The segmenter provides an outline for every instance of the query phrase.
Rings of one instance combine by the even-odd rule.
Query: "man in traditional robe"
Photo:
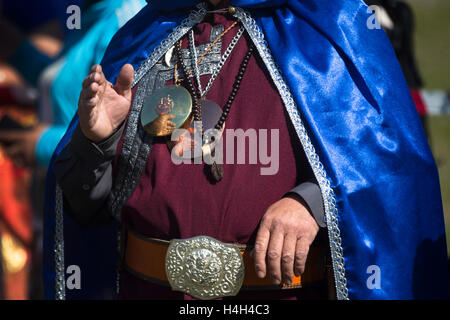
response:
[[[270,279],[272,287],[259,286],[257,291],[248,291],[245,283],[237,298],[285,298],[326,297],[327,278],[321,278],[319,290],[306,282],[308,272],[326,273],[321,263],[328,253],[307,254],[322,243],[321,233],[326,232],[337,298],[406,298],[443,295],[446,288],[435,286],[431,291],[420,277],[432,266],[423,257],[397,245],[407,237],[412,248],[419,244],[433,246],[433,270],[445,278],[445,240],[443,236],[442,208],[435,167],[404,81],[389,42],[381,31],[369,31],[366,26],[366,6],[356,1],[325,3],[305,1],[229,1],[223,0],[195,5],[198,1],[153,1],[115,36],[101,66],[93,66],[80,95],[78,115],[59,147],[49,177],[54,173],[58,182],[56,203],[49,202],[50,209],[56,204],[56,250],[59,257],[64,255],[63,241],[74,241],[61,233],[65,218],[87,225],[120,221],[122,231],[120,294],[121,298],[190,298],[188,294],[173,291],[164,283],[134,268],[141,262],[127,259],[131,234],[150,243],[207,235],[220,241],[253,247],[251,263],[246,259],[246,275],[253,271],[259,279]],[[189,32],[193,30],[194,45],[201,54],[223,33],[218,41],[199,64],[200,85],[203,89],[241,26],[245,29],[206,97],[224,107],[233,91],[234,102],[226,119],[226,129],[278,130],[278,141],[279,167],[274,175],[261,175],[262,164],[223,164],[223,179],[212,182],[205,173],[207,165],[175,164],[165,138],[150,137],[141,125],[140,114],[147,98],[159,89],[174,83],[176,57],[169,54],[171,48],[182,38],[181,56],[187,66],[192,62],[192,49],[189,45]],[[232,90],[243,60],[250,48],[254,48],[237,91]],[[57,258],[56,297],[64,298],[62,265]],[[418,195],[420,176],[429,176],[426,194]],[[304,275],[302,288],[288,285],[300,274]],[[384,52],[385,60],[376,58],[376,52]],[[415,203],[405,203],[413,192]],[[417,287],[411,288],[413,272]],[[189,9],[194,11],[180,24]],[[252,11],[248,15],[240,7]],[[225,148],[224,153],[237,151]]]

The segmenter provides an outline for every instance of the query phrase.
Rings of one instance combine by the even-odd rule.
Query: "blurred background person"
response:
[[[402,1],[392,0],[365,0],[368,5],[377,5],[379,9],[374,11],[378,20],[390,39],[401,65],[426,132],[439,170],[446,226],[448,253],[450,258],[450,197],[450,116],[450,79],[448,75],[450,71],[450,64],[447,58],[450,53],[450,23],[448,17],[450,10],[450,2],[446,0],[406,0]],[[419,72],[418,64],[423,73]],[[449,274],[450,272],[450,259],[449,257]]]
[[[414,14],[410,6],[407,2],[396,0],[364,0],[370,6],[374,5],[378,7],[375,11],[377,19],[390,39],[399,61],[410,90],[425,131],[428,137],[429,133],[427,119],[428,114],[426,106],[420,92],[424,84],[416,60],[414,46],[414,33],[415,25]]]
[[[78,98],[82,82],[93,64],[99,63],[109,42],[116,31],[144,6],[145,0],[120,0],[42,1],[18,1],[16,7],[12,8],[10,0],[3,3],[4,14],[10,12],[9,19],[2,18],[0,24],[0,59],[16,72],[22,80],[14,86],[2,86],[9,89],[9,95],[23,97],[26,91],[32,103],[36,108],[37,117],[25,124],[15,119],[6,118],[5,125],[0,128],[0,141],[7,158],[13,159],[14,167],[34,169],[32,200],[33,200],[35,244],[34,261],[36,271],[33,278],[39,282],[38,296],[42,297],[41,276],[42,238],[42,205],[44,189],[45,171],[56,146],[66,130],[77,109]],[[52,40],[47,41],[46,51],[42,49],[43,37],[34,38],[26,35],[30,27],[29,19],[25,25],[20,25],[24,14],[31,15],[46,27],[45,35]],[[54,15],[33,11],[35,7],[50,11],[54,2]],[[81,14],[77,17],[77,11],[68,10],[69,5],[80,4]],[[10,187],[11,182],[0,180],[0,185]],[[37,95],[31,94],[28,87],[37,88]],[[81,19],[77,27],[76,19]],[[17,94],[20,87],[22,94]],[[18,108],[22,113],[24,108]],[[26,187],[20,190],[29,190]]]
[[[38,86],[40,97],[38,107],[41,123],[30,130],[35,133],[2,132],[0,140],[6,142],[11,145],[7,149],[8,154],[17,162],[25,166],[30,166],[37,164],[43,168],[47,167],[54,150],[65,131],[77,108],[78,97],[81,87],[83,76],[87,75],[91,64],[100,61],[111,38],[120,27],[141,8],[145,0],[83,0],[81,11],[81,28],[70,30],[65,34],[64,45],[60,54],[49,61],[48,56],[43,57],[28,40],[22,40],[9,57],[7,61],[26,78],[27,82]],[[39,70],[34,70],[37,66],[44,67]],[[36,148],[29,148],[34,144]],[[27,65],[33,63],[33,67]],[[28,141],[32,139],[37,141]]]
[[[31,261],[30,253],[33,249],[32,235],[33,231],[31,210],[29,198],[30,170],[16,166],[0,148],[0,258],[3,272],[0,282],[4,297],[10,299],[23,299],[27,297],[28,287],[28,273]],[[10,123],[20,126],[30,125],[34,123],[36,118],[33,109],[21,105],[13,99],[7,99],[6,88],[18,88],[21,82],[11,69],[4,65],[0,65],[0,88],[4,88],[0,105],[1,127],[5,128]]]
[[[17,0],[17,1],[0,1],[0,37],[2,41],[0,48],[0,130],[14,129],[21,130],[31,127],[37,123],[37,118],[35,110],[36,95],[33,89],[37,81],[38,71],[51,63],[61,50],[63,38],[63,26],[60,22],[64,17],[60,9],[64,5],[65,1],[54,0],[46,1],[46,5],[42,6],[42,1],[33,1]],[[38,268],[31,268],[41,259],[31,253],[36,252],[37,243],[33,241],[33,229],[32,210],[30,200],[31,170],[17,165],[7,156],[2,148],[0,154],[0,258],[3,272],[0,282],[1,290],[5,299],[25,299],[39,294]],[[11,56],[19,45],[26,41],[41,57],[40,62],[28,60],[17,69],[7,62],[7,57]],[[28,82],[24,79],[34,79]],[[30,278],[30,268],[33,272]],[[25,76],[20,75],[24,70]]]

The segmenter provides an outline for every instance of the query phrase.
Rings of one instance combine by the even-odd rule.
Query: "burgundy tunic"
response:
[[[269,166],[259,164],[248,164],[248,143],[246,149],[246,164],[224,164],[224,179],[216,184],[209,182],[204,173],[204,164],[187,164],[175,165],[164,139],[155,139],[143,174],[134,191],[123,207],[122,215],[123,221],[136,231],[146,236],[163,239],[186,238],[202,235],[211,236],[221,241],[231,243],[250,244],[254,242],[260,220],[270,205],[281,199],[284,194],[299,184],[311,178],[311,172],[277,90],[255,49],[226,122],[226,129],[268,129],[268,139],[270,143],[270,129],[279,129],[279,150],[269,150],[269,155],[274,152],[279,152],[279,169],[276,175],[261,175],[260,168]],[[214,101],[223,107],[228,99],[241,63],[248,50],[250,40],[245,32],[231,54],[207,95],[207,99]],[[121,298],[146,299],[191,299],[187,296],[168,288],[149,283],[123,271],[121,275]],[[196,46],[208,43],[212,26],[223,25],[225,30],[234,22],[227,14],[208,15],[204,21],[194,27]],[[297,290],[278,290],[270,293],[262,291],[242,292],[237,298],[294,298],[301,293]],[[223,37],[222,55],[239,29],[239,23]],[[211,75],[201,76],[202,87],[205,87]],[[188,41],[187,35],[183,40],[183,47],[187,49]],[[224,159],[226,159],[226,137],[224,137]],[[219,7],[226,5],[227,1],[223,1]]]

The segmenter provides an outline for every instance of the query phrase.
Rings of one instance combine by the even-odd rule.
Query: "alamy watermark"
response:
[[[79,6],[77,5],[71,5],[67,7],[66,12],[69,16],[66,21],[66,27],[70,30],[72,30],[77,29],[77,30],[81,29],[81,10]]]
[[[377,265],[371,265],[367,267],[366,272],[366,273],[370,275],[366,281],[366,285],[369,290],[380,289],[381,289],[381,270],[379,266]]]
[[[81,290],[81,270],[79,266],[75,265],[71,265],[67,267],[66,272],[67,277],[66,280],[66,288],[69,290]],[[366,281],[366,287],[370,290],[374,290],[381,289],[381,268],[377,265],[371,265],[367,267],[366,272],[369,276]]]
[[[380,11],[380,7],[376,5],[372,5],[367,8],[367,13],[371,14],[371,15],[367,20],[366,24],[368,29],[381,29],[381,25],[377,17],[378,16]]]
[[[371,14],[367,20],[366,23],[368,29],[381,29],[383,23],[380,23],[380,21],[385,21],[389,28],[390,21],[389,23],[390,18],[386,16],[385,10],[381,7],[377,5],[370,5],[367,9],[367,13]],[[77,5],[71,5],[67,7],[66,12],[69,16],[66,21],[66,27],[70,30],[78,29],[77,30],[81,29],[81,8]]]
[[[366,24],[368,29],[372,30],[373,29],[380,29],[382,28],[388,30],[393,30],[394,28],[394,23],[389,14],[384,7],[375,5],[372,5],[367,8],[367,13],[371,14],[367,20]]]
[[[79,266],[75,265],[72,265],[68,266],[66,271],[67,277],[66,282],[66,286],[68,290],[80,290],[81,288],[81,270]]]
[[[261,175],[274,175],[278,173],[279,167],[279,129],[248,129],[244,131],[243,129],[226,129],[222,131],[215,129],[210,129],[205,131],[202,140],[202,136],[197,129],[192,135],[190,131],[184,129],[177,129],[172,133],[171,140],[176,144],[171,153],[171,157],[174,164],[178,165],[183,164],[198,164],[205,163],[211,165],[214,163],[219,164],[261,164],[260,171]],[[225,145],[226,155],[224,155],[224,136],[226,141]],[[194,121],[194,128],[199,124]],[[206,138],[209,143],[203,143]],[[270,136],[270,149],[269,146],[269,134]]]

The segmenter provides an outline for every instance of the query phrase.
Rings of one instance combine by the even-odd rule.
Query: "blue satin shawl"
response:
[[[367,24],[370,14],[362,0],[235,0],[230,3],[249,12],[263,33],[277,66],[293,97],[309,137],[330,183],[332,204],[336,206],[336,225],[328,227],[333,236],[332,250],[339,249],[343,259],[333,261],[334,266],[343,268],[336,282],[341,299],[423,299],[448,297],[447,255],[442,204],[437,169],[403,75],[390,42],[382,30],[368,28]],[[131,63],[137,70],[152,52],[188,14],[186,8],[194,6],[198,1],[176,0],[167,1],[153,0],[115,35],[101,64],[110,81],[114,82],[123,64]],[[47,258],[46,273],[47,297],[52,297],[54,278],[52,227],[54,223],[54,174],[49,166],[46,212],[46,244]],[[64,222],[70,236],[65,235],[65,242],[75,242],[87,231],[70,222]],[[56,156],[68,141],[78,121],[76,117],[55,153]],[[104,282],[106,291],[115,289],[115,278],[112,271]],[[112,255],[100,265],[115,271],[116,256]],[[102,240],[111,253],[116,247],[116,241],[110,237]],[[72,255],[82,258],[85,248],[66,251],[66,259]],[[89,247],[98,239],[95,229],[90,235]],[[100,262],[96,256],[91,264]]]

